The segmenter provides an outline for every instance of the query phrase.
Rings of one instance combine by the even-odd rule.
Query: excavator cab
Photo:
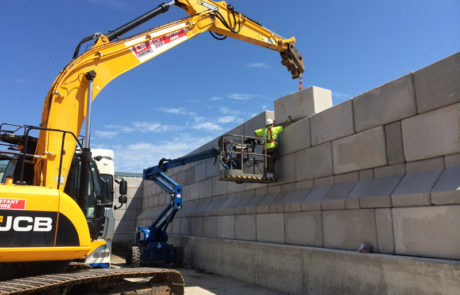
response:
[[[277,180],[273,177],[267,177],[267,164],[270,157],[264,149],[259,137],[232,134],[230,135],[224,135],[218,139],[219,150],[218,159],[221,165],[219,165],[219,180],[224,181],[230,181],[238,183],[271,183]]]

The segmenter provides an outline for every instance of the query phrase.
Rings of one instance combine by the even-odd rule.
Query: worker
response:
[[[273,119],[267,118],[265,124],[265,128],[258,129],[254,131],[255,136],[264,138],[263,142],[264,146],[264,154],[266,153],[268,157],[267,162],[266,177],[273,178],[274,176],[275,164],[277,159],[278,143],[278,136],[284,129],[287,125],[291,123],[290,120],[284,124],[279,126],[275,126]]]

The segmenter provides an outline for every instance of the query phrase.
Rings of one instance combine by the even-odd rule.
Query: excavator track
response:
[[[43,275],[10,280],[0,282],[0,294],[79,294],[99,292],[106,294],[171,294],[180,295],[184,294],[184,281],[181,273],[174,270],[153,268],[123,268],[119,269],[94,269],[70,273],[66,273]],[[122,285],[128,282],[124,279],[135,278],[151,278],[147,288],[143,288],[134,290],[125,290],[127,287]],[[111,291],[106,291],[111,288]]]

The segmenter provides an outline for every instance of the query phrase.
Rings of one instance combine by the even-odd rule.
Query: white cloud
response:
[[[166,113],[177,114],[188,114],[188,112],[184,109],[186,108],[160,108],[161,111]]]
[[[94,132],[97,134],[95,135],[102,138],[111,139],[120,133],[116,131],[100,131],[98,130]]]
[[[258,95],[243,93],[231,93],[233,94],[228,94],[227,97],[234,100],[240,100],[242,101],[249,100],[257,96]]]
[[[223,124],[230,123],[242,123],[244,121],[243,119],[236,116],[232,116],[230,115],[228,116],[223,116],[218,119],[218,122]]]
[[[200,130],[215,131],[223,129],[218,125],[212,122],[202,122],[204,123],[199,123],[192,126],[193,129]]]
[[[133,125],[136,130],[145,133],[151,132],[156,133],[162,133],[166,132],[177,131],[183,129],[183,127],[181,126],[169,125],[153,122],[133,122]]]
[[[118,125],[105,125],[105,128],[110,129],[115,129],[119,131],[119,132],[126,133],[131,133],[135,131],[137,131],[133,128],[128,126]]]
[[[268,64],[267,64],[264,62],[253,62],[248,64],[245,66],[252,68],[269,68]]]
[[[216,101],[221,100],[224,98],[219,96],[215,96],[210,98],[211,101]]]
[[[240,111],[239,111],[235,109],[231,109],[227,107],[221,107],[220,110],[221,113],[225,115],[232,115],[236,116],[236,115],[240,114]]]

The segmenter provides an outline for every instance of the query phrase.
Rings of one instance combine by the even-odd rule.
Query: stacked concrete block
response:
[[[460,103],[449,106],[406,119],[402,121],[402,129],[405,157],[407,161],[413,161],[431,158],[444,155],[454,154],[460,152],[460,139],[458,135],[460,132],[460,124],[458,123],[460,119]]]
[[[393,81],[334,107],[321,103],[329,100],[330,93],[313,87],[275,101],[275,116],[278,123],[286,122],[290,116],[297,121],[288,126],[280,136],[280,156],[276,168],[277,182],[268,184],[241,184],[219,181],[217,168],[208,160],[174,170],[171,175],[184,182],[184,207],[171,227],[172,237],[190,241],[189,247],[200,248],[185,251],[194,258],[185,258],[196,266],[226,274],[234,273],[231,268],[244,265],[248,280],[266,286],[290,286],[281,291],[302,294],[365,293],[378,288],[362,282],[367,279],[381,282],[382,290],[395,293],[421,291],[409,282],[416,277],[426,287],[425,281],[414,265],[426,266],[430,280],[436,280],[429,263],[417,261],[413,263],[399,256],[386,259],[383,255],[353,254],[363,242],[371,243],[375,252],[389,254],[432,257],[447,259],[460,259],[458,248],[460,241],[457,233],[460,202],[460,124],[459,69],[460,53],[441,62]],[[144,191],[155,196],[143,200],[144,213],[136,220],[150,220],[167,202],[167,196],[146,184]],[[263,127],[265,119],[273,116],[273,112],[263,112],[227,133],[252,135],[253,130]],[[330,274],[353,283],[356,288],[345,289],[335,280],[329,282],[325,275],[317,276],[316,272]],[[289,281],[281,272],[289,273],[293,271],[303,272],[303,284]],[[393,273],[401,274],[397,267],[411,263],[411,279],[397,277]],[[284,258],[283,262],[294,260],[291,265],[275,265]],[[373,262],[384,263],[385,267],[368,265]],[[265,251],[271,247],[281,247],[274,251]],[[213,252],[205,258],[195,256],[207,255],[208,251]],[[339,266],[330,268],[328,261]],[[297,261],[304,261],[300,270]],[[128,214],[125,218],[132,219],[133,215]],[[209,148],[210,143],[199,149]],[[344,256],[351,261],[342,261]],[[320,249],[342,249],[337,251]],[[238,273],[240,279],[246,276]]]
[[[351,101],[347,101],[341,104],[314,115],[310,118],[311,124],[311,131],[312,145],[316,145],[346,136],[354,133],[353,105]]]
[[[334,173],[338,174],[366,169],[386,165],[387,161],[386,154],[385,136],[383,127],[378,127],[356,134],[336,140],[332,142]]]
[[[333,175],[333,164],[332,159],[331,142],[326,143],[296,152],[294,157],[295,165],[296,177],[296,181],[300,181],[310,179],[318,178]]]
[[[430,193],[435,183],[441,174],[444,168],[444,162],[442,158],[433,159],[409,163],[406,166],[406,174],[391,196],[393,207],[430,206]]]
[[[414,91],[412,74],[410,74],[395,80],[389,83],[354,98],[353,101],[356,131],[359,132],[409,117],[414,116],[416,112],[415,95]]]
[[[327,109],[332,106],[332,94],[330,90],[314,86],[276,100],[274,103],[275,115],[275,121],[279,124],[288,121],[290,116],[291,119],[296,121]]]
[[[423,113],[429,111],[456,103],[460,101],[460,53],[455,54],[427,67],[415,72],[415,85],[417,96],[417,108],[419,113]]]

